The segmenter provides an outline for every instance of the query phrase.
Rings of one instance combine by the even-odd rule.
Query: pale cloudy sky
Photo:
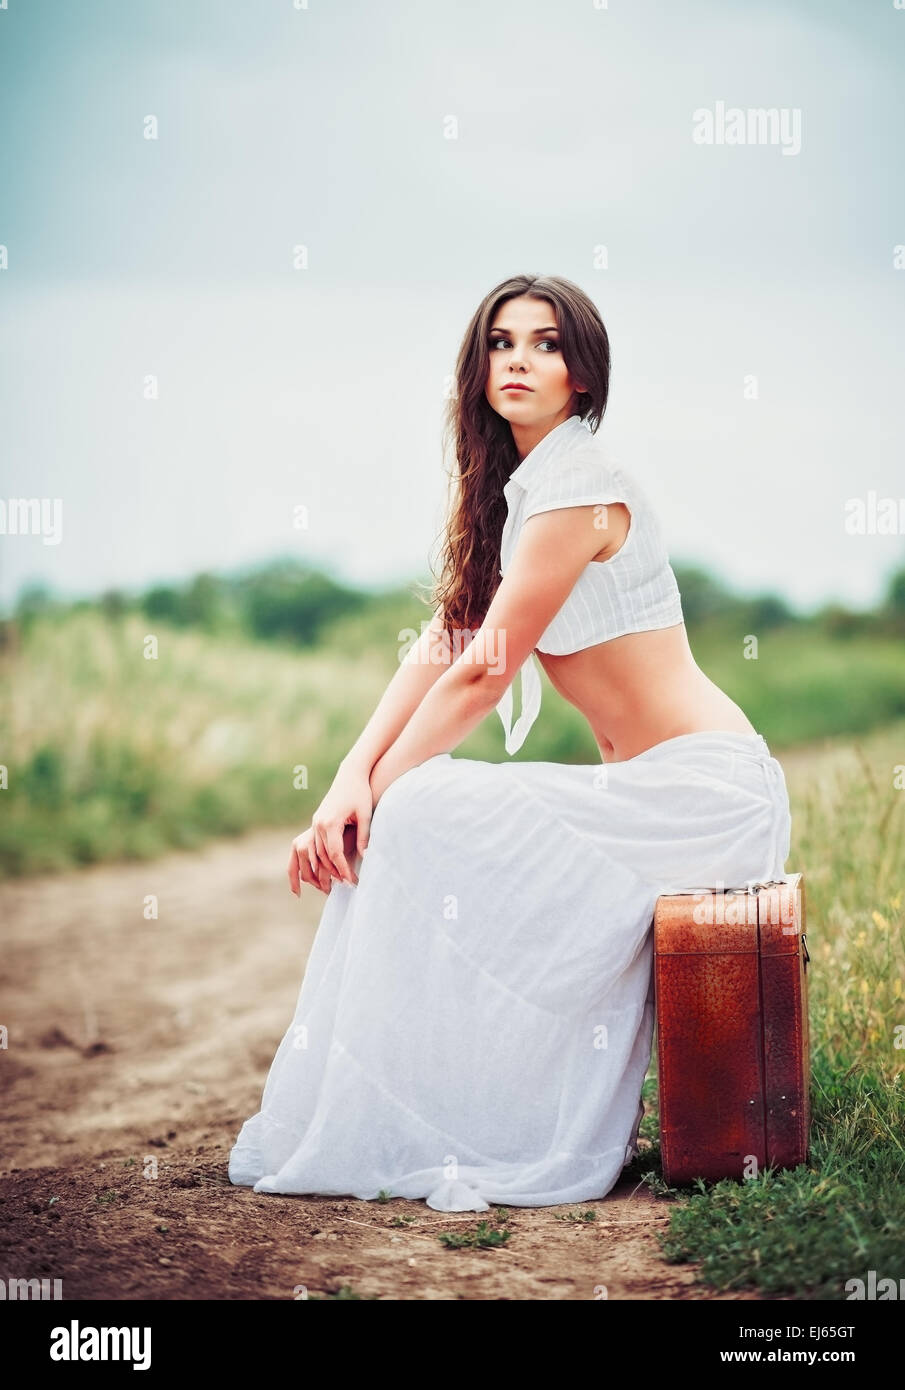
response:
[[[865,0],[685,0],[465,0],[461,3],[202,0],[10,0],[0,15],[0,236],[9,264],[0,274],[0,497],[62,498],[62,543],[49,546],[38,535],[0,536],[0,601],[8,605],[26,580],[45,580],[64,594],[87,594],[298,554],[362,585],[426,579],[446,493],[439,436],[444,385],[474,306],[495,283],[514,272],[558,273],[580,284],[599,306],[613,345],[611,403],[601,430],[656,503],[673,562],[697,562],[742,589],[772,588],[805,609],[829,597],[870,605],[905,558],[905,536],[846,534],[846,500],[903,496],[901,327],[905,272],[894,269],[894,247],[905,242],[905,193],[900,175],[905,11]],[[801,148],[695,144],[693,112],[718,104],[800,111]],[[143,398],[146,376],[159,378],[159,399]],[[308,530],[292,527],[297,506],[308,507]],[[293,268],[295,246],[307,247],[308,269]],[[158,139],[143,138],[147,116],[157,118]],[[758,399],[744,398],[747,377],[757,378]]]

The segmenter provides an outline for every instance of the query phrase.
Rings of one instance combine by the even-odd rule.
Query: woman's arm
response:
[[[369,777],[375,763],[395,741],[427,693],[449,667],[454,656],[445,637],[441,616],[436,612],[430,623],[410,649],[394,674],[365,727],[339,765]]]
[[[596,522],[597,505],[580,505],[541,512],[525,521],[511,562],[495,593],[483,623],[468,646],[429,688],[390,747],[371,768],[370,783],[374,808],[389,785],[408,770],[442,752],[451,752],[496,705],[570,594],[581,572],[601,546],[601,534]]]
[[[355,884],[358,879],[350,863],[350,825],[355,825],[354,846],[359,854],[363,853],[368,842],[373,799],[369,781],[374,764],[393,743],[432,686],[440,679],[452,660],[451,644],[445,634],[441,617],[437,613],[410,649],[394,674],[365,728],[339,765],[330,788],[313,815],[311,829],[300,834],[292,842],[288,872],[291,891],[298,896],[302,881],[329,890],[331,875]]]

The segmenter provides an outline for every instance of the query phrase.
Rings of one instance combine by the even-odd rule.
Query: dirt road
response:
[[[4,1118],[0,1176],[0,1278],[61,1278],[64,1299],[280,1299],[335,1295],[345,1286],[361,1297],[400,1299],[712,1299],[690,1267],[664,1264],[654,1237],[668,1222],[669,1204],[633,1182],[620,1184],[607,1198],[574,1208],[511,1209],[503,1222],[512,1234],[505,1247],[450,1250],[437,1239],[442,1232],[472,1231],[486,1213],[443,1214],[415,1201],[376,1202],[257,1194],[228,1184],[227,1156],[242,1121],[257,1109],[266,1072],[291,1015],[324,898],[307,887],[300,902],[289,893],[284,867],[294,828],[217,843],[198,853],[174,853],[152,863],[100,867],[4,885],[0,891],[4,951],[0,971],[0,1022],[9,1032],[0,1060]],[[593,1223],[562,1218],[589,1208],[597,1214]]]

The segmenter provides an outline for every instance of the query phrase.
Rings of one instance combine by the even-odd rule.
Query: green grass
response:
[[[748,1181],[697,1182],[693,1188],[667,1188],[660,1175],[656,1097],[656,1048],[643,1092],[650,1106],[639,1132],[649,1142],[628,1170],[676,1205],[661,1243],[668,1262],[700,1261],[698,1279],[718,1290],[756,1288],[768,1297],[784,1294],[803,1299],[845,1300],[847,1280],[905,1276],[905,989],[905,921],[902,874],[905,857],[905,790],[895,787],[895,769],[905,764],[905,722],[843,748],[789,761],[786,772],[793,809],[792,849],[786,869],[805,873],[811,1041],[811,1145],[808,1163],[793,1170],[766,1171]]]
[[[406,629],[417,634],[427,611],[416,602],[384,600],[325,626],[316,649],[164,624],[132,613],[113,618],[88,607],[35,618],[25,626],[20,647],[0,652],[0,777],[7,768],[0,823],[0,876],[9,877],[104,861],[152,859],[171,847],[197,848],[208,839],[264,825],[308,825],[341,760],[364,726],[397,667]],[[811,738],[858,733],[905,714],[905,666],[900,643],[878,639],[831,640],[805,628],[769,630],[761,637],[757,660],[744,660],[744,632],[710,625],[690,634],[693,651],[706,674],[738,701],[775,751]],[[516,759],[596,763],[600,757],[584,718],[557,693],[542,672],[544,710]],[[493,713],[456,749],[456,756],[505,761],[500,720]],[[157,639],[156,659],[145,659],[147,636]]]
[[[4,656],[0,668],[0,758],[9,771],[0,827],[0,873],[8,877],[95,862],[153,858],[172,846],[193,849],[211,837],[235,834],[261,824],[307,824],[344,755],[393,675],[393,653],[361,662],[237,639],[212,638],[194,629],[153,628],[134,616],[112,624],[91,611],[33,624],[18,654]],[[150,630],[158,639],[157,659],[144,658],[144,640]]]
[[[677,1207],[661,1245],[669,1262],[701,1261],[701,1279],[721,1291],[753,1285],[766,1295],[791,1294],[800,1299],[845,1300],[847,1280],[859,1278],[866,1282],[869,1268],[882,1277],[905,1278],[905,1088],[897,1080],[861,1072],[833,1077],[823,1069],[815,1078],[810,1162],[793,1170],[765,1172],[755,1179],[696,1185],[696,1193]]]
[[[457,1233],[448,1232],[440,1234],[438,1238],[440,1243],[451,1249],[468,1248],[492,1248],[504,1246],[511,1237],[511,1231],[493,1228],[487,1220],[482,1220],[474,1230]]]

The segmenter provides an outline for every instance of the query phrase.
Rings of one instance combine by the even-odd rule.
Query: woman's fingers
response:
[[[363,854],[368,844],[371,818],[373,807],[370,803],[366,806],[362,804],[357,810],[357,850],[359,854]]]
[[[327,846],[326,835],[326,827],[319,823],[314,823],[314,842],[317,855],[323,866],[338,879],[343,877],[339,867],[335,864]]]
[[[310,881],[324,893],[328,894],[332,886],[332,880],[328,871],[318,858],[312,842],[308,848],[308,864],[312,877]]]
[[[343,880],[352,884],[357,884],[358,880],[347,860],[345,849],[344,836],[345,827],[337,828],[328,828],[326,840],[330,860],[340,868]]]
[[[289,881],[290,891],[298,896],[300,892],[299,871],[299,856],[295,841],[293,841],[287,872]]]
[[[343,832],[345,827],[320,824],[315,827],[319,858],[329,866],[338,878],[350,883],[357,883],[357,879],[350,868],[344,851]]]
[[[306,833],[293,841],[288,868],[289,886],[294,895],[299,896],[302,883],[308,884],[328,894],[330,886],[330,875],[320,864],[314,851],[311,837]]]
[[[291,891],[299,895],[301,882],[309,883],[328,893],[332,885],[332,877],[357,886],[359,879],[349,861],[366,847],[370,823],[370,812],[363,807],[355,814],[362,819],[349,822],[341,826],[322,821],[313,822],[311,828],[293,842],[293,851],[288,870]]]

